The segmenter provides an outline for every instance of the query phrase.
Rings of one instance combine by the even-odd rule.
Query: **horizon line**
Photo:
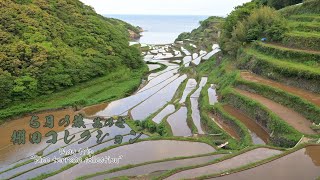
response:
[[[107,14],[104,13],[100,15],[134,15],[149,16],[215,16],[222,17],[226,17],[226,15],[202,15],[194,14],[196,15],[184,14]]]

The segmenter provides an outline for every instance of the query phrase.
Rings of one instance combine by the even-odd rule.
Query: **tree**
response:
[[[24,100],[26,99],[35,97],[37,94],[37,81],[35,78],[28,76],[30,75],[24,75],[26,76],[22,76],[14,80],[13,92],[15,96],[17,96],[20,100]]]
[[[13,78],[14,79],[11,75],[11,74],[6,71],[3,71],[0,67],[0,108],[2,108],[4,107],[12,101],[13,82]]]
[[[270,41],[281,41],[284,35],[287,30],[287,22],[277,11],[269,7],[265,6],[260,8],[253,10],[251,14],[247,18],[243,20],[238,22],[234,28],[229,39],[225,39],[224,46],[224,51],[226,51],[233,55],[237,55],[237,50],[242,46],[251,42],[259,39],[265,37]]]

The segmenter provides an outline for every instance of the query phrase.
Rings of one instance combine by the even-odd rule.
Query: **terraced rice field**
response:
[[[268,149],[260,148],[242,154],[232,158],[225,160],[221,162],[210,165],[205,166],[180,172],[177,173],[165,179],[167,180],[182,179],[190,179],[205,175],[209,175],[214,174],[221,172],[223,172],[229,169],[240,167],[244,165],[268,158],[281,153],[280,151]]]
[[[190,79],[186,84],[185,91],[179,96],[175,96],[177,90],[182,89],[181,84],[187,79],[187,75],[178,73],[180,66],[176,64],[181,60],[164,60],[169,57],[173,57],[169,51],[172,46],[156,46],[149,52],[145,52],[145,61],[155,62],[163,65],[167,67],[159,72],[151,73],[142,87],[134,94],[125,98],[114,101],[110,103],[104,103],[82,109],[80,112],[89,117],[109,117],[130,115],[134,119],[143,120],[154,113],[153,120],[157,123],[161,123],[167,117],[168,124],[172,125],[172,129],[175,136],[192,136],[191,130],[187,122],[187,107],[181,107],[176,110],[174,105],[166,103],[180,100],[180,103],[184,104],[188,96],[197,86],[195,79]],[[108,137],[100,144],[93,138],[80,145],[76,142],[81,139],[80,134],[86,129],[76,129],[69,127],[70,135],[75,135],[75,137],[68,145],[60,138],[56,144],[47,146],[45,143],[37,146],[31,146],[25,145],[23,149],[16,146],[11,146],[6,142],[1,142],[3,154],[2,155],[0,178],[23,179],[33,178],[44,173],[51,173],[59,170],[70,163],[63,164],[55,163],[52,160],[42,164],[35,163],[30,161],[30,157],[40,151],[43,158],[66,158],[61,155],[59,149],[71,150],[88,147],[95,152],[114,145],[115,136],[119,135],[123,135],[122,142],[127,142],[139,135],[130,135],[132,129],[125,124],[125,128],[110,127],[105,127],[99,130],[105,133],[109,133]],[[103,166],[86,165],[86,170],[82,169],[83,164],[79,164],[52,177],[52,179],[67,177],[72,179],[79,176],[123,166],[127,164],[134,164],[170,158],[198,155],[215,152],[214,148],[206,144],[202,143],[182,141],[167,141],[149,141],[123,146],[107,151],[112,152],[120,156],[121,152],[125,157],[125,162],[106,168],[102,168]],[[167,164],[176,167],[186,165],[190,162],[200,164],[221,156],[219,155],[213,155],[215,156],[194,158],[183,160],[172,161]],[[23,118],[6,124],[8,130],[18,127],[27,127],[30,117]],[[55,115],[55,117],[60,119],[67,114],[71,116],[77,113],[72,110],[64,110],[53,113],[43,113],[38,115],[42,119],[49,114]],[[153,71],[161,67],[159,64],[149,64],[149,70]],[[78,159],[84,156],[79,153],[75,153],[70,156],[70,158]],[[86,126],[92,126],[93,122],[91,119],[85,119]],[[90,131],[93,136],[97,136],[97,129],[91,127]],[[135,156],[132,154],[141,154],[141,148],[145,150],[142,157]],[[61,134],[67,129],[62,127],[61,129],[55,129]],[[152,168],[164,166],[166,163],[159,164]],[[149,138],[145,135],[141,135],[140,139]],[[104,153],[95,156],[103,157]],[[205,82],[200,82],[202,88]],[[201,89],[195,93],[200,94]],[[138,153],[133,153],[135,148]],[[195,112],[199,119],[198,112]],[[174,55],[182,54],[178,52]],[[101,166],[101,170],[96,168]],[[188,54],[186,50],[182,51]]]
[[[119,147],[98,155],[96,156],[97,158],[106,156],[115,157],[123,156],[124,161],[120,161],[119,164],[114,164],[111,166],[102,166],[99,164],[79,164],[75,166],[70,169],[48,179],[59,179],[67,177],[73,179],[80,176],[97,172],[104,171],[109,169],[126,165],[131,164],[136,164],[145,162],[149,161],[153,161],[170,158],[176,157],[180,157],[211,153],[215,151],[215,149],[208,145],[202,143],[192,142],[170,141],[163,140],[159,141],[147,141]]]
[[[276,180],[285,179],[315,179],[320,176],[320,158],[319,154],[320,150],[320,146],[309,146],[305,148],[297,151],[286,156],[275,160],[269,163],[237,173],[220,177],[213,179],[222,180],[230,180],[235,179],[244,180],[250,178],[257,179],[272,179]]]
[[[319,64],[320,50],[318,44],[320,37],[318,25],[319,15],[310,14],[300,15],[289,15],[291,31],[285,35],[283,42],[273,43],[254,42],[246,47],[242,55],[246,58],[238,64],[212,57],[221,51],[219,45],[213,42],[212,51],[200,50],[201,45],[186,41],[182,44],[154,45],[143,45],[150,49],[143,52],[144,61],[153,63],[148,65],[150,72],[136,92],[128,97],[111,102],[84,108],[77,112],[68,109],[50,113],[59,119],[68,114],[72,116],[80,112],[85,115],[85,122],[93,137],[98,136],[98,130],[109,134],[100,144],[93,138],[82,144],[77,143],[85,129],[81,128],[63,127],[55,130],[59,132],[59,138],[56,144],[48,145],[44,143],[33,146],[26,144],[22,149],[0,139],[0,179],[27,179],[36,177],[46,173],[53,173],[46,179],[74,179],[84,176],[89,179],[100,179],[127,176],[150,179],[151,175],[160,179],[192,179],[206,176],[221,179],[291,179],[314,179],[320,176],[319,146],[296,146],[305,143],[320,143],[319,131],[320,127],[320,73]],[[98,159],[119,158],[118,162],[105,165],[97,163],[66,163],[62,165],[53,161],[40,164],[30,161],[30,157],[36,154],[44,158],[67,157],[60,154],[59,148],[76,149],[88,147],[97,153],[91,157]],[[92,127],[94,117],[113,118],[117,120],[118,116],[126,116],[127,122],[123,128],[112,127],[96,128]],[[28,129],[30,115],[4,125],[4,131],[11,131],[16,127],[25,128],[28,132],[34,129]],[[76,137],[66,145],[61,134],[66,130],[70,130],[70,134]],[[115,146],[116,135],[122,135],[124,144]],[[79,151],[68,157],[79,159],[85,157]],[[40,113],[39,116],[42,120],[49,113]],[[219,114],[218,107],[225,111],[226,115]],[[142,141],[130,143],[134,138],[138,138]],[[312,38],[316,42],[304,45]],[[281,151],[270,146],[282,147]],[[133,129],[144,134],[134,133]],[[244,109],[249,106],[253,109]]]

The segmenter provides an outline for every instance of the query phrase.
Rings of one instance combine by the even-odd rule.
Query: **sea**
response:
[[[190,32],[195,28],[199,27],[200,23],[198,22],[205,20],[209,16],[188,16],[190,15],[185,16],[179,15],[180,16],[174,15],[105,15],[103,16],[119,19],[127,22],[135,26],[139,26],[143,28],[144,32],[142,33],[142,37],[137,41],[144,44],[169,44],[173,43],[180,33],[185,32]]]

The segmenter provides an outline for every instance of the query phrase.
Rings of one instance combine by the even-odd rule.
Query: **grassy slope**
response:
[[[271,57],[273,56],[268,56],[264,54],[262,54],[252,49],[249,49],[245,52],[249,55],[253,56],[258,59],[258,60],[263,61],[268,64],[274,68],[279,70],[282,73],[288,75],[296,76],[300,76],[306,78],[311,78],[309,79],[313,78],[311,77],[318,78],[320,74],[320,69],[318,68],[312,67],[302,64],[291,62],[289,60],[283,59],[278,59]]]
[[[36,111],[79,105],[82,106],[96,104],[103,101],[110,101],[121,98],[126,96],[135,90],[139,85],[141,80],[141,76],[146,72],[146,67],[136,71],[132,71],[126,68],[120,68],[113,73],[110,73],[109,75],[101,77],[95,79],[78,85],[53,94],[45,96],[41,96],[34,100],[27,102],[21,103],[17,103],[7,108],[0,110],[0,118],[2,121],[6,118],[13,116],[31,112]]]

